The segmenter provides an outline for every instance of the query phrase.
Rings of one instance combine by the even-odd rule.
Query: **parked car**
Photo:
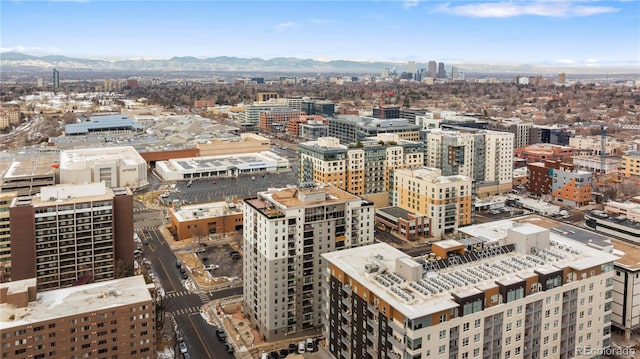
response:
[[[228,353],[232,353],[234,352],[234,348],[232,344],[228,342],[225,343],[225,348]]]
[[[182,273],[182,278],[186,280],[186,278],[187,280],[189,276],[188,275],[188,274],[185,272]]]
[[[280,358],[284,358],[288,356],[289,353],[287,349],[281,349],[279,352]]]
[[[304,342],[303,340],[298,342],[298,354],[302,354],[305,353],[305,340]]]
[[[239,252],[234,250],[230,252],[230,255],[232,259],[236,260],[241,258],[241,256]]]
[[[290,343],[288,347],[289,354],[290,353],[296,353],[297,349],[297,345],[294,343]]]
[[[227,335],[225,331],[221,329],[217,328],[219,329],[216,329],[216,335],[218,339],[222,341],[226,339]]]
[[[185,343],[184,342],[180,342],[179,345],[179,349],[181,353],[187,353],[187,348]]]
[[[313,339],[309,338],[307,338],[306,341],[306,351],[309,352],[313,352],[314,350],[314,343]]]
[[[176,266],[177,268],[181,268],[182,264],[180,261],[181,260],[176,260]]]
[[[273,350],[270,354],[270,359],[280,359],[278,352],[274,351]]]

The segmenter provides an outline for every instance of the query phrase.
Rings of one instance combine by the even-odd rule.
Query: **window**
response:
[[[440,339],[444,339],[446,336],[446,330],[441,330],[439,333],[439,337]]]
[[[469,344],[469,339],[470,338],[467,337],[463,338],[462,342],[462,346],[468,346]]]
[[[440,345],[439,348],[439,354],[441,354],[445,353],[446,349],[446,345]]]
[[[468,323],[464,323],[463,326],[463,331],[468,331],[470,326],[470,323],[466,322]]]

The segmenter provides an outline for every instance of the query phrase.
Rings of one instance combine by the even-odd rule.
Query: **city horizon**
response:
[[[200,2],[182,3],[167,1],[148,8],[147,2],[62,1],[3,2],[1,53],[17,52],[34,56],[52,55],[113,61],[125,59],[168,59],[178,57],[208,58],[227,57],[268,59],[281,58],[311,59],[322,62],[343,60],[360,62],[425,63],[432,60],[452,64],[532,65],[563,68],[602,68],[602,73],[612,68],[628,68],[636,73],[640,66],[640,36],[637,31],[639,22],[639,3],[626,1],[575,1],[457,2],[452,4],[444,2],[396,1],[369,2],[365,1],[343,3],[307,1],[303,2],[283,1]]]

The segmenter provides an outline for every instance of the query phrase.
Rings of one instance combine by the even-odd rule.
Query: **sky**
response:
[[[191,56],[201,58],[221,56],[270,58],[285,57],[324,60],[338,59],[427,63],[431,60],[452,63],[531,64],[577,66],[632,66],[640,71],[640,0],[599,1],[595,0],[498,0],[450,1],[414,0],[400,1],[352,0],[334,1],[312,0],[247,1],[89,0],[52,0],[48,1],[0,0],[0,52],[14,51],[37,56],[48,55],[108,59],[137,58],[169,58],[175,56]]]

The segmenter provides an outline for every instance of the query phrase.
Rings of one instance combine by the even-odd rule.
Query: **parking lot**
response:
[[[234,197],[241,198],[255,197],[258,191],[265,191],[271,187],[283,187],[297,184],[298,180],[294,171],[284,171],[277,173],[257,173],[254,175],[248,175],[236,177],[230,177],[211,179],[195,179],[191,181],[180,181],[170,185],[166,192],[167,194],[165,198],[160,198],[161,202],[166,205],[171,203],[175,200],[180,204],[202,203],[209,202],[226,200]]]
[[[199,288],[204,290],[209,291],[231,286],[240,285],[242,278],[242,255],[238,252],[239,256],[234,259],[231,254],[234,251],[238,251],[240,234],[235,236],[220,238],[204,239],[199,242],[195,239],[190,240],[190,243],[173,242],[174,250],[178,258],[188,270],[189,277],[197,284]]]

